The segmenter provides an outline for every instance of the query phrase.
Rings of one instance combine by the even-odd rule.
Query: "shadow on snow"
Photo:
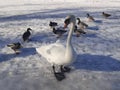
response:
[[[35,48],[22,48],[21,51],[21,53],[17,55],[15,53],[5,54],[0,54],[0,62],[8,61],[9,60],[13,58],[20,57],[26,57],[31,55],[35,55],[36,53],[36,52]]]
[[[110,56],[96,55],[84,54],[82,55],[78,55],[78,59],[77,60],[73,65],[76,69],[82,69],[94,71],[109,71],[107,72],[116,71],[120,71],[120,61],[119,61],[115,59]]]

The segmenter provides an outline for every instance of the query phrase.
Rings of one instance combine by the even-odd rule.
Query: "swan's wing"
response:
[[[64,59],[65,52],[65,48],[62,44],[58,43],[53,44],[47,45],[46,45],[39,48],[36,48],[36,51],[44,57],[45,57],[47,61],[53,64],[61,64],[61,63]]]

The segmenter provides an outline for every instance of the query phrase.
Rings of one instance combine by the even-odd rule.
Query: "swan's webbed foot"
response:
[[[66,78],[65,77],[64,73],[60,72],[56,72],[58,73],[54,73],[55,76],[58,81],[61,81]]]
[[[60,70],[61,68],[61,72],[68,72],[68,74],[71,70],[71,68],[61,65]]]
[[[53,66],[53,68],[54,74],[56,78],[58,81],[63,81],[61,80],[65,79],[65,76],[63,72],[56,72],[55,70],[55,66]]]

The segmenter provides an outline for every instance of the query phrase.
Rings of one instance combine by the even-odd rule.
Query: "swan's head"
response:
[[[64,28],[68,28],[67,27],[71,22],[75,23],[76,19],[75,21],[75,16],[74,15],[71,15],[67,16],[64,22]]]

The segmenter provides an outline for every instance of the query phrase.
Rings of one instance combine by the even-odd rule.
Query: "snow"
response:
[[[0,1],[0,90],[120,90],[120,24],[119,26],[120,20],[120,12],[119,7],[120,0],[61,0],[6,0],[2,1]],[[72,71],[66,74],[66,79],[60,82],[55,79],[51,66],[46,60],[46,59],[37,53],[35,49],[36,48],[54,43],[58,40],[51,30],[48,25],[50,21],[54,21],[58,22],[59,26],[63,26],[63,22],[65,18],[68,14],[73,14],[77,17],[81,17],[79,18],[90,26],[85,30],[88,33],[85,35],[81,35],[80,37],[76,37],[74,33],[72,41],[74,48],[78,55],[77,61],[71,65]],[[22,44],[23,46],[19,55],[15,55],[13,51],[5,45],[15,42],[19,42],[18,41],[22,42],[22,35],[29,26],[33,31],[30,42]],[[86,17],[86,13],[90,13],[95,18],[96,22],[87,22]],[[103,18],[101,14],[104,11],[113,15],[107,19]],[[66,43],[67,34],[65,34],[60,40],[62,44]]]

